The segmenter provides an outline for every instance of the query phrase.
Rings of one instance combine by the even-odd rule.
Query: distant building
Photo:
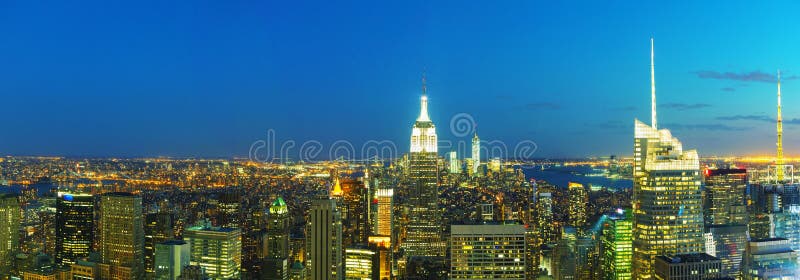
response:
[[[154,265],[155,269],[155,279],[160,280],[175,280],[180,276],[184,267],[190,265],[191,256],[190,251],[191,249],[189,243],[179,240],[173,240],[164,242],[155,245]]]
[[[342,229],[341,215],[334,199],[320,197],[312,201],[307,229],[306,243],[307,249],[306,268],[309,275],[309,280],[333,280],[343,278],[343,264]]]
[[[632,216],[630,211],[624,211],[621,209],[616,213],[609,215],[608,219],[604,221],[601,231],[601,267],[603,279],[614,280],[628,280],[632,279],[632,272],[631,261],[633,252],[632,241]]]
[[[526,246],[524,225],[490,225],[451,225],[450,252],[451,256],[450,273],[450,279],[525,279],[525,252]]]
[[[208,224],[189,228],[183,233],[184,240],[190,244],[190,264],[201,268],[204,274],[211,278],[222,279],[239,278],[241,274],[242,242],[240,229],[236,228],[226,228],[212,227]]]
[[[797,252],[791,249],[789,240],[782,238],[767,238],[748,241],[742,271],[743,271],[743,280],[781,279],[798,279],[799,276],[797,270],[798,266],[797,261]]]
[[[580,232],[581,232],[587,221],[587,205],[589,201],[588,193],[586,189],[581,183],[569,182],[568,186],[569,204],[568,213],[569,211],[569,224]]]
[[[13,264],[14,256],[17,252],[19,241],[19,234],[22,212],[16,195],[8,194],[0,194],[0,279],[9,276]]]
[[[477,134],[477,130],[472,139],[472,149],[471,153],[472,159],[471,173],[475,176],[480,176],[479,168],[481,164],[480,157],[480,139]]]
[[[121,193],[107,193],[101,196],[100,210],[101,214],[100,225],[101,225],[100,250],[102,259],[101,270],[101,279],[141,279],[145,278],[144,257],[144,236],[142,206],[142,201],[141,197],[128,193]]]
[[[696,280],[717,279],[721,278],[721,268],[722,264],[719,258],[714,257],[704,253],[697,253],[693,254],[686,254],[670,256],[657,256],[654,265],[655,275],[655,279],[660,280]]]
[[[452,174],[456,174],[461,173],[461,164],[458,158],[457,153],[456,151],[453,151],[449,152],[449,172]]]
[[[156,244],[173,239],[172,217],[170,213],[164,212],[159,213],[150,213],[146,214],[145,219],[144,231],[145,233],[145,248],[144,252],[145,262],[145,269],[148,274],[155,274],[155,254]]]
[[[76,262],[76,260],[87,257],[92,250],[95,229],[94,226],[94,197],[89,194],[58,193],[56,204],[56,221],[54,225],[56,237],[55,240],[55,263],[58,265],[67,266]]]

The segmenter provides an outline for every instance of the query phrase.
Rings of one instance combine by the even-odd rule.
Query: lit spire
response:
[[[650,66],[651,74],[651,124],[654,129],[657,129],[656,104],[656,92],[655,85],[654,62],[654,39],[655,38],[651,37],[651,62]]]
[[[423,71],[422,82],[422,88],[421,105],[421,109],[420,114],[417,120],[423,122],[427,122],[431,121],[428,114],[427,103],[428,103],[427,96],[426,77],[424,72]]]
[[[332,190],[331,191],[331,196],[342,196],[343,192],[343,191],[340,184],[338,175],[338,173],[334,179],[334,186]]]
[[[778,182],[782,182],[784,179],[784,172],[783,165],[784,163],[782,143],[782,136],[783,132],[782,125],[781,99],[780,70],[778,70],[777,75],[777,89],[778,87],[777,96],[777,153],[776,164],[777,168],[776,173]]]

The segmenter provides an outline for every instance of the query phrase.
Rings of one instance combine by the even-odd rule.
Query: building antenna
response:
[[[654,62],[654,39],[655,38],[651,37],[651,62],[650,66],[651,78],[651,124],[653,128],[657,130],[656,102],[656,89],[655,85]]]
[[[784,179],[784,159],[782,143],[783,144],[782,138],[783,134],[781,104],[781,89],[780,70],[778,70],[777,75],[777,128],[777,144],[776,142],[777,150],[777,155],[776,162],[777,168],[776,172],[778,182],[782,182]]]

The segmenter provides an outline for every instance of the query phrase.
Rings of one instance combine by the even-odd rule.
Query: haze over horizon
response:
[[[537,143],[536,157],[626,156],[632,154],[634,117],[650,123],[649,38],[655,37],[655,67],[659,128],[669,128],[687,149],[697,149],[700,155],[771,155],[775,153],[776,70],[782,70],[784,148],[788,157],[800,155],[800,103],[798,81],[800,58],[799,20],[794,14],[800,7],[795,1],[770,1],[754,7],[743,1],[721,1],[668,3],[542,3],[538,1],[487,3],[446,1],[390,3],[202,2],[191,1],[119,3],[90,1],[80,5],[26,1],[0,2],[0,24],[7,31],[0,45],[0,90],[5,118],[0,124],[0,155],[232,157],[247,155],[253,141],[267,140],[267,131],[274,130],[278,142],[315,140],[327,147],[338,140],[349,140],[357,146],[369,140],[389,140],[407,153],[410,128],[418,114],[422,72],[426,71],[430,114],[441,140],[468,141],[471,135],[456,137],[450,130],[451,117],[465,112],[476,121],[478,133],[484,141],[499,140],[512,146],[525,139]]]

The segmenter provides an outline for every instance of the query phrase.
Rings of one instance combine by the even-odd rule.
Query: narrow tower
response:
[[[651,63],[650,67],[651,73],[651,124],[654,130],[657,130],[656,105],[656,90],[655,85],[654,62],[654,39],[655,38],[651,37]]]
[[[777,153],[776,164],[777,168],[776,172],[778,182],[782,182],[784,179],[784,163],[782,141],[783,128],[782,127],[781,99],[781,91],[780,74],[780,70],[778,70],[777,75],[777,132]]]

